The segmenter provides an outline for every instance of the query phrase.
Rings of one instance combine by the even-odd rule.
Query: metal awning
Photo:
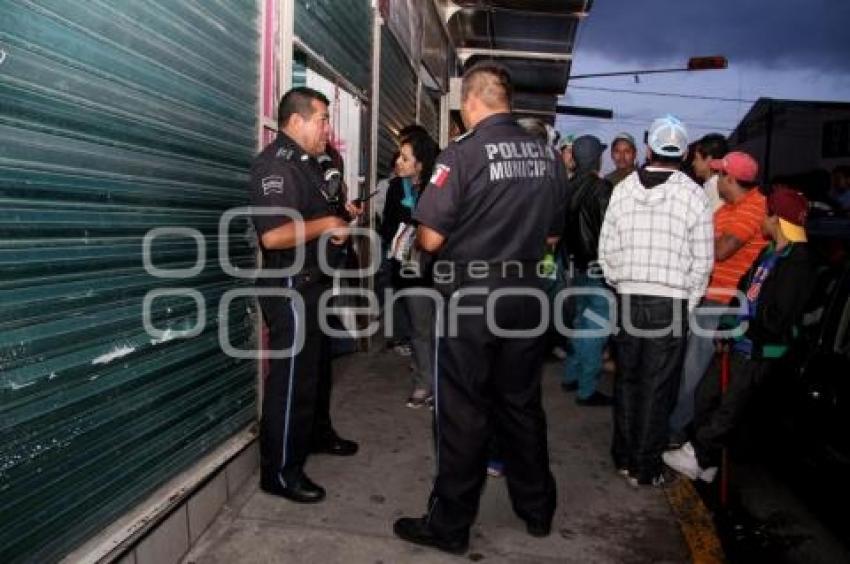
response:
[[[566,89],[576,34],[581,19],[587,15],[594,0],[453,0],[446,5],[447,26],[463,69],[482,60],[496,60],[505,65],[511,73],[515,89],[514,112],[534,114],[554,122],[557,99]]]

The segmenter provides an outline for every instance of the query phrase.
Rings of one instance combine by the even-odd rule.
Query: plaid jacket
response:
[[[687,299],[690,310],[696,306],[705,292],[713,265],[714,247],[712,209],[703,189],[683,173],[676,171],[662,184],[649,188],[644,187],[637,172],[631,174],[615,188],[603,222],[600,236],[599,259],[606,279],[619,293],[650,295]]]

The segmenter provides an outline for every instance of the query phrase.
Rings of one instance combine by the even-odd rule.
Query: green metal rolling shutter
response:
[[[332,66],[361,90],[368,91],[370,83],[372,12],[369,0],[295,0],[295,35],[320,55]]]
[[[223,292],[241,285],[219,268],[218,220],[224,210],[246,203],[247,171],[257,139],[257,8],[253,0],[133,1],[1,0],[0,9],[0,155],[0,562],[54,560],[107,524],[256,417],[256,363],[223,355],[218,342],[218,306]],[[203,233],[208,261],[197,277],[169,280],[152,277],[143,267],[142,240],[148,229],[169,226],[191,227]],[[142,304],[148,290],[187,286],[203,295],[207,329],[194,338],[154,339],[143,329]],[[193,326],[196,318],[194,300],[175,297],[153,301],[152,318],[156,328],[177,331]],[[168,237],[153,244],[153,263],[160,268],[186,268],[195,263],[195,241]],[[235,301],[230,309],[230,340],[236,348],[250,348],[254,336],[245,301]],[[253,256],[244,221],[235,224],[228,248],[234,264],[251,266]]]
[[[307,63],[305,54],[295,52],[293,59],[292,86],[295,87],[301,87],[306,86],[307,76]]]
[[[381,32],[381,56],[378,145],[378,158],[377,169],[379,177],[386,177],[392,168],[391,157],[397,147],[396,134],[402,128],[415,122],[417,77],[402,48],[387,28],[383,26]]]
[[[439,103],[437,99],[433,98],[428,89],[423,87],[421,92],[420,103],[420,122],[435,141],[439,141]]]

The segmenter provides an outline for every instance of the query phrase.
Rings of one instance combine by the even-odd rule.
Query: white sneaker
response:
[[[410,345],[404,344],[400,344],[393,347],[393,351],[401,356],[408,357],[412,355],[412,350]]]
[[[679,449],[667,451],[662,454],[662,459],[665,464],[674,470],[686,476],[692,480],[696,480],[701,472],[691,443],[687,442]]]
[[[716,476],[718,471],[718,467],[710,467],[705,469],[701,469],[701,472],[699,476],[700,479],[708,483],[712,483]]]
[[[690,442],[686,442],[681,448],[664,452],[662,455],[663,462],[672,469],[686,476],[692,480],[700,479],[706,482],[711,483],[717,475],[717,467],[711,467],[704,469],[699,466],[693,447]]]

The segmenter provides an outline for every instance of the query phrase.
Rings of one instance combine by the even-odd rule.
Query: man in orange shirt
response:
[[[719,173],[718,191],[724,203],[714,214],[715,246],[715,262],[706,295],[694,312],[694,323],[699,329],[694,331],[694,324],[688,340],[677,402],[670,419],[670,446],[679,446],[687,439],[686,430],[694,416],[694,395],[696,387],[711,362],[714,352],[713,333],[717,328],[724,307],[728,305],[734,296],[740,278],[749,268],[768,241],[762,233],[761,226],[766,214],[765,198],[757,188],[758,164],[751,156],[743,152],[731,152],[721,159],[714,159],[709,162],[710,169]]]

